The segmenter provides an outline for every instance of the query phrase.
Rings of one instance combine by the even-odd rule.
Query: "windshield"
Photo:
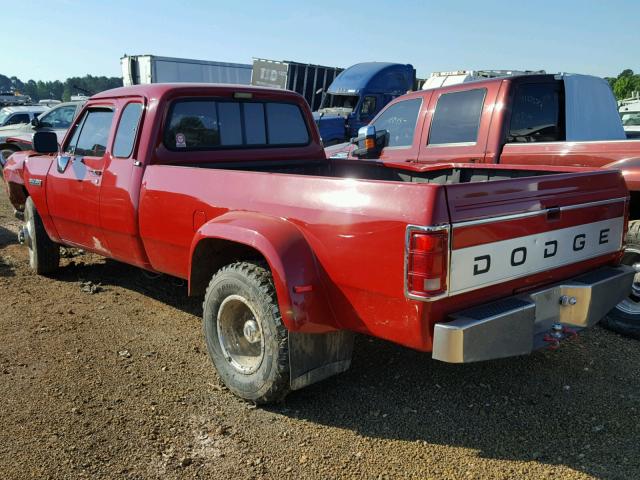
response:
[[[61,129],[68,129],[74,118],[76,107],[75,105],[64,105],[66,106],[57,107],[50,110],[46,114],[39,117],[41,127]]]
[[[321,109],[325,109],[334,108],[353,110],[356,106],[358,102],[359,98],[357,95],[347,95],[327,94],[324,99],[322,104]]]
[[[10,115],[10,112],[6,111],[2,110],[0,110],[0,125],[4,124]]]
[[[640,111],[638,112],[627,112],[621,113],[621,117],[623,126],[640,126]]]

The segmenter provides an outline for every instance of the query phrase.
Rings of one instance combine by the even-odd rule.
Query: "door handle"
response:
[[[91,169],[87,169],[88,172],[96,176],[100,176],[102,175],[102,171],[101,170]]]

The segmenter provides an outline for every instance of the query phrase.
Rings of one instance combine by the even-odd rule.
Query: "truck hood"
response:
[[[33,131],[33,127],[29,124],[23,124],[19,125],[11,125],[0,127],[0,137],[18,136],[23,134],[28,133]]]

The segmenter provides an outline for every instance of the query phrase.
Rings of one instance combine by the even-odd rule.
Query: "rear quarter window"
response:
[[[431,124],[428,145],[438,145],[468,143],[475,143],[477,139],[482,110],[487,89],[470,90],[443,94],[439,97]]]
[[[174,101],[170,108],[164,132],[164,143],[167,148],[174,151],[210,150],[230,148],[292,146],[307,145],[310,140],[309,132],[303,115],[298,105],[279,102],[252,102],[248,101],[238,102],[214,99],[185,99]]]

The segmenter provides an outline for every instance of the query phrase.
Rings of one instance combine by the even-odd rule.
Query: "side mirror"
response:
[[[358,136],[351,139],[351,143],[358,144],[358,148],[353,150],[353,155],[359,158],[375,159],[379,157],[382,150],[386,144],[387,134],[387,130],[381,130],[377,131],[374,125],[369,125],[360,128],[358,131]]]
[[[35,128],[37,128],[41,125],[40,124],[38,117],[34,117],[31,121],[31,125]]]
[[[36,132],[33,136],[33,147],[36,152],[41,154],[58,153],[58,146],[57,135],[53,132]]]

